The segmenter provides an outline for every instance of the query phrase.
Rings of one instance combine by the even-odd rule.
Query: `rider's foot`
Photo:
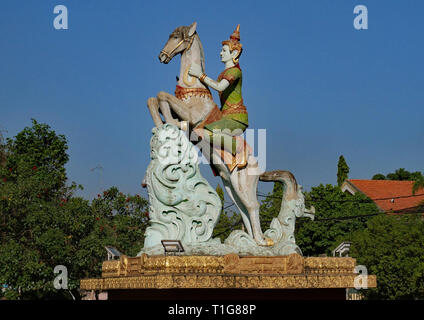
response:
[[[237,167],[241,169],[242,168],[246,167],[247,163],[247,153],[244,149],[242,152],[237,154]]]

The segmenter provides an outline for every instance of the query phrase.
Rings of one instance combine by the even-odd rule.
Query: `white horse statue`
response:
[[[185,130],[194,129],[213,112],[216,112],[216,107],[209,89],[198,78],[189,76],[194,65],[203,73],[205,69],[205,65],[203,48],[196,30],[197,25],[195,21],[191,26],[182,26],[175,29],[170,35],[168,40],[159,55],[160,62],[167,64],[177,55],[181,53],[181,67],[175,96],[166,92],[161,91],[154,97],[148,99],[147,104],[156,127],[160,127],[165,123],[173,124]],[[268,237],[265,237],[260,227],[259,210],[260,205],[257,199],[257,189],[258,181],[281,181],[286,187],[279,217],[280,225],[288,227],[283,237],[285,243],[290,242],[292,246],[295,246],[293,233],[295,217],[308,215],[315,211],[305,210],[303,195],[293,175],[289,171],[260,172],[257,160],[250,153],[247,157],[247,165],[243,167],[236,166],[231,171],[221,157],[221,154],[214,149],[210,152],[209,142],[202,139],[198,144],[201,148],[203,154],[214,166],[222,180],[226,191],[237,207],[241,214],[248,235],[253,238],[257,245],[261,246],[270,247],[280,240],[272,236],[272,230],[266,233]],[[293,253],[300,250],[293,249]],[[176,114],[177,120],[172,116]],[[163,121],[160,114],[163,114]]]

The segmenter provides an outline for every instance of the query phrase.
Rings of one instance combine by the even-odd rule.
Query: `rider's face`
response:
[[[225,63],[228,61],[232,60],[232,56],[228,45],[224,45],[220,53],[221,59],[222,62]]]

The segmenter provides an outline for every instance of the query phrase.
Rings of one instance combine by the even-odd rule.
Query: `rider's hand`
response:
[[[188,74],[191,76],[193,76],[199,78],[202,73],[202,71],[201,66],[196,64],[192,64],[189,70]]]

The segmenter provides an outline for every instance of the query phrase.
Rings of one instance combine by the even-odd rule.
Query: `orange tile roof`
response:
[[[418,189],[414,196],[412,193],[412,187],[415,181],[404,181],[382,180],[367,180],[349,179],[347,181],[360,191],[370,198],[384,211],[400,211],[418,206],[420,202],[424,201],[424,189],[422,188]]]

